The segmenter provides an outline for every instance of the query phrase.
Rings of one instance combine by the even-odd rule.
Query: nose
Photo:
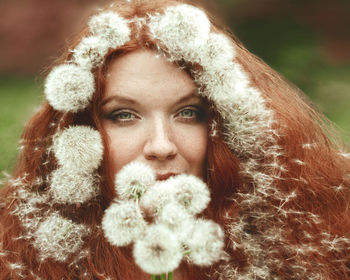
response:
[[[173,140],[173,135],[170,123],[166,119],[158,118],[151,122],[151,123],[147,133],[148,135],[146,142],[144,146],[144,155],[147,160],[158,160],[163,161],[172,159],[176,157],[177,151],[177,147]]]

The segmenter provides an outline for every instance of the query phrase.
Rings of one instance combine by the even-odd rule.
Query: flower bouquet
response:
[[[116,190],[118,194],[118,199],[114,200],[105,212],[102,223],[105,236],[110,243],[115,246],[125,246],[133,243],[133,254],[135,261],[143,270],[151,275],[151,279],[172,279],[174,270],[178,267],[183,258],[188,261],[201,266],[207,266],[223,258],[225,254],[223,250],[224,244],[224,234],[220,226],[212,221],[195,217],[206,208],[210,200],[209,191],[205,183],[196,177],[191,175],[183,174],[172,177],[162,181],[156,181],[153,169],[147,165],[139,162],[132,162],[120,170],[116,177]]]

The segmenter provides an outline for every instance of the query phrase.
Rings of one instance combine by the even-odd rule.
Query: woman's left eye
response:
[[[188,118],[192,118],[197,117],[197,111],[196,111],[192,109],[186,109],[182,110],[179,114],[181,117]]]
[[[195,121],[199,121],[201,120],[203,116],[202,116],[203,114],[201,110],[196,108],[185,108],[183,109],[177,113],[176,118],[180,119],[181,121],[188,122]]]

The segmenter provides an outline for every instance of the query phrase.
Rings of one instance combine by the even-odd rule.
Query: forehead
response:
[[[191,94],[196,98],[200,98],[196,93],[197,88],[191,77],[183,70],[168,61],[162,56],[158,55],[154,52],[149,50],[140,49],[126,54],[112,61],[108,69],[106,79],[105,98],[116,95],[128,97],[132,97],[138,99],[154,98],[158,96],[163,100],[165,96],[169,99],[178,99]]]

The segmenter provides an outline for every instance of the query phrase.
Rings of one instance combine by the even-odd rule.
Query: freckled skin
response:
[[[136,160],[147,163],[156,170],[156,173],[184,173],[191,174],[203,179],[205,172],[205,165],[207,150],[207,132],[206,105],[196,92],[196,85],[187,73],[148,50],[137,50],[118,58],[112,62],[107,73],[105,94],[102,107],[102,125],[108,136],[109,146],[107,152],[111,155],[113,172],[117,173],[124,165]]]

